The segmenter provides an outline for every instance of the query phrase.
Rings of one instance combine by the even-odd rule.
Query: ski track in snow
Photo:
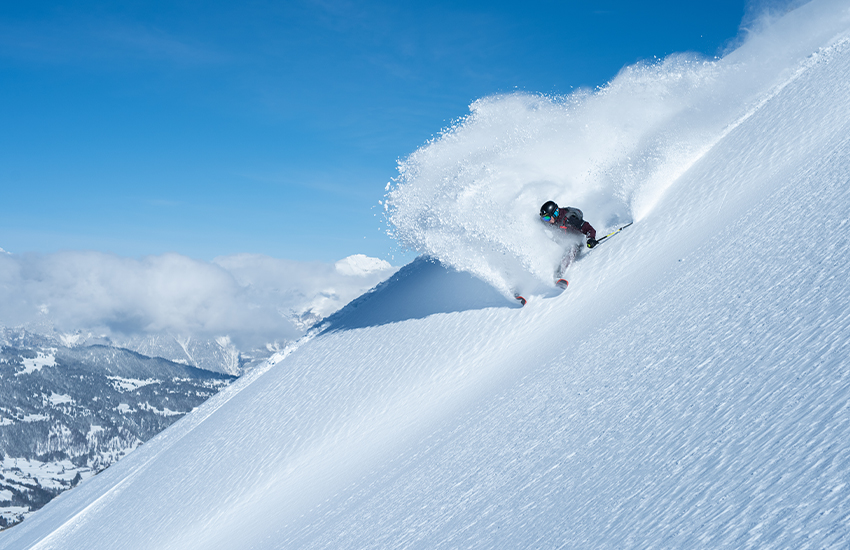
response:
[[[444,313],[322,333],[242,379],[110,469],[55,499],[26,522],[0,535],[0,548],[182,549],[205,548],[848,548],[850,539],[850,287],[848,282],[850,202],[850,47],[845,34],[831,33],[812,46],[818,57],[800,59],[745,112],[665,190],[638,223],[570,268],[570,288],[558,297],[532,296],[525,308],[496,307]],[[819,1],[797,11],[779,39],[805,41],[791,31],[826,18],[847,25],[847,8],[839,2]],[[380,303],[378,293],[352,305],[351,315],[367,315],[371,303]],[[405,300],[429,300],[412,292]]]

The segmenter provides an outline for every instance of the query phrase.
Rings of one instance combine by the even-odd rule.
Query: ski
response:
[[[565,279],[561,278],[555,282],[556,286],[564,290],[568,287],[569,282]]]
[[[521,306],[527,305],[526,304],[527,302],[525,298],[522,296],[518,294],[515,294],[514,297],[520,302]]]

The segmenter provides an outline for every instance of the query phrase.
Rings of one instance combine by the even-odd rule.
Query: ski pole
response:
[[[597,240],[597,244],[601,242],[609,237],[614,235],[619,232],[633,224],[635,222],[631,222],[610,233]]]

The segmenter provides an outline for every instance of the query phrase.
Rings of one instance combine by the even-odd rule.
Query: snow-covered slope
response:
[[[651,188],[636,188],[613,218],[629,214],[639,220],[571,268],[569,290],[560,296],[534,295],[523,309],[497,300],[476,280],[419,260],[330,319],[327,331],[304,339],[264,368],[257,368],[118,464],[64,494],[23,524],[0,534],[0,548],[845,548],[850,545],[850,37],[846,2],[816,1],[793,14],[728,58],[729,62],[756,68],[764,57],[783,49],[784,66],[765,57],[775,76],[742,96],[740,105],[725,105],[729,120],[711,124],[703,145],[669,161],[682,168],[675,180],[646,179]],[[492,250],[481,252],[496,275],[510,286],[514,267],[524,262],[492,262]],[[428,242],[456,251],[464,238],[428,240],[428,230],[447,226],[425,221],[420,234]],[[460,310],[448,306],[456,288],[475,297]],[[658,158],[652,174],[677,172]],[[436,256],[456,268],[460,255]]]

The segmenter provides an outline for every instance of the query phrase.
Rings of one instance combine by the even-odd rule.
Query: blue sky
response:
[[[329,0],[260,2],[4,2],[0,13],[0,247],[15,253],[93,250],[133,257],[174,252],[200,259],[245,252],[290,259],[331,261],[360,252],[399,263],[406,258],[387,236],[379,205],[386,183],[396,175],[396,164],[453,120],[467,114],[469,104],[479,97],[517,90],[555,94],[606,83],[625,65],[681,51],[696,51],[711,56],[720,53],[736,35],[745,11],[745,1],[681,2],[586,1],[462,2],[354,2]]]

